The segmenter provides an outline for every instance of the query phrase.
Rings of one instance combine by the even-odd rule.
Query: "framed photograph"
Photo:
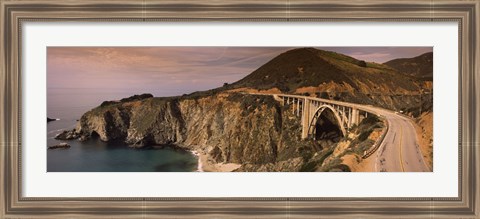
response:
[[[113,218],[269,218],[366,217],[479,218],[478,130],[479,36],[479,1],[330,1],[104,1],[100,2],[84,0],[64,2],[41,0],[37,1],[4,1],[0,2],[1,52],[0,171],[1,218]]]

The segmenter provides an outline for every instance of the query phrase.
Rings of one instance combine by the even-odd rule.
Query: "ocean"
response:
[[[77,140],[61,141],[54,139],[56,135],[64,130],[69,130],[74,128],[79,118],[87,111],[99,105],[106,100],[116,100],[134,95],[134,94],[120,91],[67,88],[49,88],[47,92],[47,117],[60,119],[47,123],[47,144],[45,148],[47,151],[47,172],[189,172],[198,171],[198,157],[189,151],[187,151],[166,147],[159,149],[134,149],[123,143],[111,143],[103,142],[98,139],[90,139],[84,142],[81,142]],[[54,145],[65,142],[72,146],[68,149],[46,149],[50,145]]]

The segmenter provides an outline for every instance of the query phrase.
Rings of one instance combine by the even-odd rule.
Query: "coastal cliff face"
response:
[[[122,141],[136,148],[155,145],[173,145],[207,154],[215,163],[237,163],[247,165],[245,169],[253,171],[257,169],[266,170],[282,169],[282,171],[298,171],[303,163],[302,157],[305,150],[314,150],[313,144],[300,140],[300,122],[288,108],[282,106],[270,96],[264,96],[244,95],[236,93],[221,93],[216,95],[199,98],[149,98],[124,102],[109,102],[91,110],[83,115],[74,130],[70,131],[70,135],[83,140],[97,135],[103,141]],[[289,160],[294,161],[293,165],[287,165]]]
[[[362,121],[358,127],[365,127],[357,130],[353,129],[349,136],[341,137],[332,129],[323,126],[321,132],[326,136],[338,136],[324,139],[320,137],[316,140],[300,140],[301,120],[288,105],[283,106],[271,96],[253,95],[246,95],[239,93],[226,92],[213,95],[198,97],[155,98],[151,97],[121,101],[108,101],[84,114],[79,121],[75,129],[64,132],[57,136],[58,139],[75,139],[84,140],[97,137],[101,140],[110,142],[117,141],[125,142],[132,147],[139,148],[154,146],[172,146],[195,151],[207,158],[207,162],[214,164],[229,163],[241,164],[234,171],[246,172],[251,171],[266,171],[270,172],[279,171],[288,172],[311,171],[350,171],[349,167],[342,164],[342,158],[347,155],[358,157],[372,145],[373,140],[365,137],[374,134],[375,127],[381,130],[382,126],[374,126],[380,122],[372,116]],[[339,152],[334,153],[338,141],[346,146]],[[326,122],[334,120],[327,115],[321,118]]]

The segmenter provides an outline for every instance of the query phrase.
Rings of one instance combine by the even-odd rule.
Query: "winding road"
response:
[[[424,160],[418,144],[417,135],[415,128],[411,119],[407,117],[388,110],[370,106],[359,105],[358,108],[368,111],[374,112],[382,116],[387,119],[389,127],[388,131],[384,139],[379,148],[372,156],[375,160],[373,170],[371,171],[380,172],[427,172],[431,171],[427,166]]]

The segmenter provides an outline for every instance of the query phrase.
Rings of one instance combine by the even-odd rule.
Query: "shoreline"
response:
[[[210,156],[206,153],[202,151],[192,150],[191,149],[191,153],[197,156],[198,160],[197,171],[195,172],[231,172],[237,169],[241,166],[240,164],[232,163],[216,163],[210,159]]]
[[[190,151],[193,155],[197,157],[198,161],[197,162],[197,170],[194,172],[205,172],[203,168],[203,163],[200,158],[200,153],[198,153],[198,152],[194,150],[190,150]]]
[[[178,149],[189,152],[196,156],[198,160],[197,165],[197,169],[192,172],[231,172],[241,167],[241,164],[233,163],[217,163],[211,159],[210,155],[200,149],[188,149],[184,145],[178,144],[172,144],[167,146],[163,145],[162,146],[154,145],[150,146],[151,148],[156,149],[162,149],[166,147],[169,147],[173,149]],[[69,130],[68,128],[62,128],[64,129],[59,129],[47,131],[47,135],[54,133],[61,133],[62,131]],[[55,140],[60,141],[53,136],[49,138]],[[146,149],[144,148],[133,148],[136,149]],[[130,147],[129,144],[125,146]],[[77,139],[71,139],[74,140],[79,140]],[[75,126],[75,124],[72,125]]]

